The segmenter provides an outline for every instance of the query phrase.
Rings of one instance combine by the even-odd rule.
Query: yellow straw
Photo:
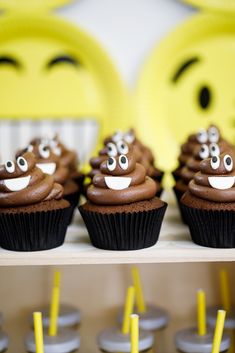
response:
[[[124,334],[128,334],[130,329],[130,315],[132,314],[134,306],[135,294],[135,290],[133,286],[129,286],[131,287],[128,287],[125,304],[123,320],[122,327],[122,333]]]
[[[224,269],[220,271],[220,286],[222,305],[223,309],[227,311],[230,311],[231,307],[231,302],[228,277],[228,272]]]
[[[222,310],[218,310],[217,315],[216,325],[214,335],[212,349],[212,353],[219,353],[220,351],[220,346],[222,338],[224,326],[226,311]]]
[[[197,295],[197,307],[198,325],[198,335],[203,336],[207,333],[206,324],[206,307],[205,292],[202,290],[198,290]]]
[[[54,275],[54,279],[53,283],[54,281],[54,286],[56,286],[60,287],[61,275],[60,271],[55,271]]]
[[[34,325],[34,331],[35,339],[36,353],[44,353],[43,335],[42,315],[42,313],[40,312],[35,312],[33,313]]]
[[[132,275],[133,283],[135,288],[136,296],[136,301],[137,309],[138,313],[145,313],[146,311],[146,307],[145,303],[144,298],[141,281],[139,272],[138,268],[134,266],[133,268],[132,266]]]
[[[131,353],[139,353],[139,316],[135,314],[132,314],[131,317]]]
[[[48,334],[51,336],[56,336],[57,334],[57,322],[59,310],[59,303],[60,289],[58,286],[54,286],[53,289],[52,294],[52,298],[50,310],[50,319],[49,330]]]

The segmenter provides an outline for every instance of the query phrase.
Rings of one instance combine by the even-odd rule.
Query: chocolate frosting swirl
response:
[[[90,201],[96,204],[107,205],[114,205],[129,204],[133,202],[151,199],[155,196],[157,189],[157,184],[150,178],[146,175],[146,171],[144,167],[138,163],[136,163],[136,155],[132,152],[130,152],[126,155],[122,155],[114,157],[110,157],[102,163],[100,168],[101,172],[100,174],[96,174],[93,179],[92,184],[87,191],[87,196]]]
[[[8,161],[6,164],[0,165],[0,207],[13,207],[29,205],[45,201],[56,199],[61,199],[63,192],[63,187],[55,182],[52,176],[43,173],[40,169],[36,167],[36,159],[33,153],[28,152],[17,158],[16,162]]]
[[[47,173],[46,164],[51,166],[49,174],[53,175],[54,181],[64,185],[67,180],[69,176],[69,170],[67,166],[62,165],[61,161],[60,156],[55,154],[49,144],[49,140],[41,138],[36,138],[31,140],[29,145],[23,150],[17,152],[16,156],[17,156],[27,151],[31,152],[35,155],[36,159],[36,163],[39,168],[42,168],[43,172]]]
[[[194,148],[193,155],[190,157],[188,159],[185,166],[180,170],[180,176],[182,181],[186,186],[192,180],[196,172],[200,171],[200,162],[204,159],[214,156],[218,156],[226,151],[228,153],[233,153],[233,152],[230,146],[226,141],[222,140],[219,144],[213,143],[209,143],[198,145]]]
[[[234,154],[232,153],[229,154],[225,152],[219,156],[210,158],[203,160],[200,164],[200,172],[196,173],[193,180],[189,184],[189,191],[194,195],[205,200],[217,202],[235,202],[235,171],[233,162],[234,160]]]

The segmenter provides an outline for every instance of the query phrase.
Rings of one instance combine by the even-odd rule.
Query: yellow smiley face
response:
[[[61,118],[68,117],[76,119],[89,119],[94,120],[99,124],[102,134],[106,135],[115,128],[128,128],[129,110],[128,93],[112,63],[106,53],[92,37],[73,25],[55,16],[44,14],[40,11],[21,12],[19,10],[4,14],[0,22],[0,88],[1,94],[0,117],[9,118],[30,118],[34,119],[47,118]],[[18,2],[1,0],[0,4],[14,8]],[[55,3],[64,3],[65,0],[48,1],[48,7]],[[40,9],[41,1],[34,1],[35,6]],[[29,4],[32,2],[24,1]]]
[[[188,20],[166,38],[159,47],[155,49],[148,61],[140,78],[137,90],[136,101],[140,134],[154,146],[158,161],[161,167],[170,170],[176,165],[179,143],[183,142],[189,134],[203,127],[207,128],[210,123],[216,123],[221,129],[223,134],[231,140],[235,140],[235,95],[234,91],[235,73],[234,63],[235,57],[235,49],[234,45],[235,35],[235,17],[211,14],[199,14]]]

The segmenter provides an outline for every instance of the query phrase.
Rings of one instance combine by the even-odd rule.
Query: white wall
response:
[[[144,61],[156,43],[160,41],[164,36],[168,32],[192,13],[192,10],[178,0],[79,0],[60,10],[59,13],[85,29],[96,37],[103,45],[109,53],[123,77],[129,84],[133,84]]]

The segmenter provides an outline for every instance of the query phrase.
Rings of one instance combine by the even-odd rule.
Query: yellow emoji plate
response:
[[[18,14],[14,12],[3,17],[0,21],[0,88],[1,94],[0,117],[8,118],[39,118],[52,117],[56,118],[73,117],[77,119],[93,118],[101,125],[103,134],[109,133],[114,128],[124,128],[130,125],[130,116],[128,108],[129,104],[127,91],[112,63],[108,56],[98,43],[89,35],[80,29],[56,16],[31,12]]]
[[[220,13],[225,12],[228,14],[232,12],[231,11],[235,12],[235,4],[234,0],[182,0],[183,2],[191,5],[197,8],[198,8],[211,11],[211,12],[215,11]]]
[[[164,39],[160,45],[155,48],[145,65],[137,86],[135,101],[137,112],[139,133],[154,149],[160,167],[170,170],[176,165],[179,143],[183,142],[189,133],[206,126],[213,122],[220,126],[224,135],[235,141],[235,93],[234,89],[235,75],[235,17],[211,14],[198,13],[177,28]]]

